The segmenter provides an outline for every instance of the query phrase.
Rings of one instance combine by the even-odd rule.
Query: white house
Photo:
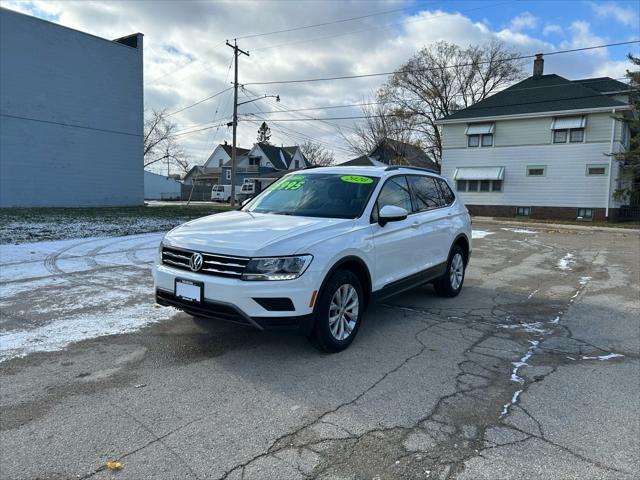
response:
[[[161,175],[145,170],[144,173],[144,200],[179,200],[181,197],[181,188],[182,184],[174,178]]]
[[[628,148],[629,138],[628,125],[621,120],[631,112],[628,102],[629,85],[607,77],[571,81],[555,74],[543,75],[543,55],[538,55],[534,63],[534,75],[513,86],[440,120],[442,132],[442,174],[452,181],[472,214],[494,216],[527,216],[535,218],[582,219],[615,219],[620,205],[613,196],[618,180],[618,164],[611,155]]]
[[[59,206],[64,207],[126,205],[143,204],[143,35],[135,34],[114,40],[105,39],[37,18],[1,8],[0,13],[0,207],[29,206]]]
[[[237,158],[236,167],[236,185],[240,185],[246,181],[254,181],[260,183],[259,187],[264,187],[289,171],[308,168],[310,164],[298,146],[283,146],[279,147],[264,143],[256,143],[249,151]],[[223,174],[221,184],[231,184],[231,161],[229,160],[222,167]]]

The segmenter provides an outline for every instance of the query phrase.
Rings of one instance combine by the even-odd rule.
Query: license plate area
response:
[[[203,282],[189,280],[187,279],[175,279],[174,293],[177,298],[196,303],[203,303],[203,296],[204,286]]]

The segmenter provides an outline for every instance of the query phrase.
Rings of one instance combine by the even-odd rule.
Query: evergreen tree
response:
[[[264,143],[269,144],[270,142],[271,135],[271,131],[266,122],[263,122],[259,128],[258,130],[257,141],[260,143]]]
[[[617,199],[633,204],[640,204],[640,90],[640,57],[635,57],[630,53],[628,57],[632,64],[634,71],[628,70],[626,75],[630,82],[630,89],[631,89],[629,102],[632,108],[632,116],[625,120],[630,130],[630,142],[629,147],[626,151],[616,155],[616,160],[620,161],[620,187],[614,192]]]

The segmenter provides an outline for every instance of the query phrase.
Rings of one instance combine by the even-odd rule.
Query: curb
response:
[[[549,228],[595,232],[594,231],[600,232],[625,233],[637,235],[640,235],[640,229],[613,227],[579,225],[556,223],[521,222],[515,221],[511,221],[493,217],[472,216],[473,223],[489,223],[503,225],[516,226],[522,228],[532,227],[533,228]]]

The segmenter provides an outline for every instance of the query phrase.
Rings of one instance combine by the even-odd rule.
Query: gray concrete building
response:
[[[0,9],[0,207],[31,206],[58,206],[65,207],[130,205],[143,204],[143,35],[138,33],[114,40],[109,40],[6,9]]]

